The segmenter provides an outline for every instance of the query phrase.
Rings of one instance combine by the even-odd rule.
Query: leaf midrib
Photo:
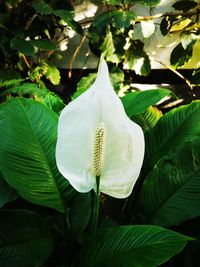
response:
[[[64,209],[64,204],[62,200],[62,198],[60,194],[60,192],[58,188],[58,186],[54,178],[53,172],[51,168],[44,151],[40,142],[37,136],[38,135],[35,135],[31,122],[31,121],[28,116],[25,108],[21,100],[19,100],[20,105],[26,117],[27,121],[30,126],[31,131],[34,137],[36,142],[37,142],[37,146],[42,153],[41,154],[42,157],[46,163],[47,169],[51,178],[52,181],[55,186],[55,188],[57,192],[57,194],[59,197],[60,202],[62,206],[63,211]]]

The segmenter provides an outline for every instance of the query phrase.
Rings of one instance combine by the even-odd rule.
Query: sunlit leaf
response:
[[[114,45],[112,32],[109,30],[108,30],[105,37],[104,41],[101,46],[100,48],[106,60],[114,63],[119,63],[119,59],[115,53],[115,49]]]
[[[145,112],[144,112],[140,114],[136,114],[132,116],[132,120],[134,121],[141,126],[144,132],[154,127],[159,120],[163,115],[161,111],[155,107],[150,106]]]
[[[58,69],[59,68],[57,68],[54,66],[48,65],[48,69],[46,74],[45,75],[47,79],[51,81],[52,84],[57,85],[60,83],[60,73]]]

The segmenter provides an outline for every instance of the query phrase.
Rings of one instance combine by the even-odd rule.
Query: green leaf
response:
[[[53,249],[53,236],[51,232],[51,228],[47,220],[35,213],[29,211],[21,210],[17,210],[13,211],[9,210],[1,210],[0,213],[0,265],[4,267],[11,267],[15,266],[26,267],[28,266],[31,267],[41,266],[49,257]]]
[[[13,38],[10,43],[10,47],[15,50],[15,49],[22,53],[23,54],[30,56],[33,56],[35,52],[34,47],[30,42],[22,39],[17,38]]]
[[[32,4],[33,8],[37,11],[36,12],[42,15],[48,15],[53,13],[53,11],[52,7],[43,0],[37,0],[33,2]]]
[[[9,101],[1,105],[0,136],[2,143],[0,150],[0,163],[1,170],[7,182],[14,188],[15,188],[22,197],[31,202],[44,206],[50,207],[59,211],[63,212],[66,208],[65,202],[74,192],[66,179],[62,177],[57,168],[55,160],[55,150],[58,118],[55,113],[43,105],[31,99],[17,98]]]
[[[141,114],[136,114],[131,117],[132,120],[141,126],[144,132],[154,127],[161,117],[163,116],[161,111],[156,108],[151,106],[145,112]]]
[[[16,81],[20,80],[22,81],[20,74],[16,71],[11,69],[7,70],[0,70],[0,81],[13,81],[11,80]]]
[[[16,86],[20,84],[25,80],[23,79],[14,79],[10,80],[3,80],[5,81],[0,80],[0,87],[5,87]],[[4,90],[3,92],[0,92],[0,94],[4,94]]]
[[[126,11],[114,10],[115,11],[111,11],[110,14],[112,19],[112,23],[115,27],[120,29],[121,28],[126,28],[133,24],[136,18],[136,14],[134,12],[130,11]]]
[[[68,11],[63,9],[58,9],[60,10],[54,10],[54,14],[59,17],[67,23],[69,27],[70,26],[75,32],[82,34],[83,32],[82,28],[81,27],[77,21],[73,20],[74,13],[72,11]]]
[[[193,34],[195,33],[189,32],[191,33],[182,33],[181,36],[181,43],[184,49],[188,49],[187,48],[190,44],[194,42],[195,43],[198,39],[198,35]]]
[[[91,25],[89,29],[89,33],[88,38],[89,36],[90,43],[93,47],[93,49],[97,49],[97,47],[98,47],[103,43],[105,35],[106,35],[106,31],[107,27],[110,23],[111,19],[112,19],[111,12],[107,11],[109,12],[104,12],[100,14],[96,17],[94,21]]]
[[[70,222],[71,228],[70,226],[71,234],[72,234],[76,237],[77,237],[81,234],[88,224],[88,223],[90,219],[91,211],[91,194],[85,194],[81,193],[72,201],[70,215]]]
[[[135,73],[140,75],[144,76],[148,75],[151,69],[150,61],[148,56],[144,50],[143,49],[144,45],[142,41],[138,40],[134,40],[128,50],[126,51],[125,56],[125,63],[124,61],[125,67],[126,69],[130,69],[135,71]]]
[[[50,91],[46,88],[39,88],[37,84],[31,83],[24,83],[21,85],[12,87],[2,91],[1,93],[0,91],[0,95],[8,95],[12,94],[20,96],[28,96],[33,98],[39,102],[43,103],[44,104],[57,113],[58,113],[63,109],[65,105],[60,97]]]
[[[77,91],[73,94],[72,99],[73,100],[79,96],[87,90],[92,84],[95,80],[96,76],[96,73],[91,73],[86,77],[82,77],[80,81],[78,82],[77,87]]]
[[[146,132],[145,137],[146,144],[146,148],[145,161],[147,165],[152,167],[158,160],[177,147],[182,146],[185,142],[199,138],[200,132],[200,119],[199,121],[200,113],[200,101],[194,101],[188,105],[184,105],[174,109],[164,115],[158,122],[155,127]]]
[[[109,29],[106,34],[105,38],[100,48],[105,59],[108,61],[115,63],[119,63],[119,59],[116,54],[115,51],[114,43],[113,38],[112,32]]]
[[[60,73],[58,69],[54,66],[52,66],[48,65],[48,69],[46,74],[45,75],[47,79],[51,81],[51,83],[55,85],[59,85],[60,81]]]
[[[37,48],[50,51],[54,50],[53,51],[57,50],[56,46],[49,40],[45,39],[39,39],[37,40],[31,40],[30,43],[34,46],[39,47]]]
[[[179,10],[185,12],[189,11],[191,9],[196,8],[198,4],[196,3],[198,2],[187,0],[187,1],[185,0],[181,0],[183,1],[178,1],[174,4],[172,6],[177,10]]]
[[[4,179],[2,174],[0,171],[0,208],[4,206],[6,203],[16,200],[18,196],[17,192],[8,185]]]
[[[157,6],[155,5],[159,4],[160,0],[124,0],[124,3],[128,3],[129,5],[129,3],[134,5],[136,3],[141,3],[143,5],[152,7],[153,6]]]
[[[199,68],[195,70],[192,75],[191,81],[195,84],[200,84],[200,68]]]
[[[196,41],[194,40],[188,45],[186,49],[184,49],[182,44],[181,43],[176,46],[173,50],[170,57],[170,61],[171,65],[175,68],[177,68],[184,65],[186,63],[191,59],[193,50],[193,45],[194,45]]]
[[[71,99],[73,100],[79,96],[87,90],[92,85],[95,80],[96,76],[96,73],[91,73],[87,75],[89,76],[84,77],[83,76],[79,82],[78,81],[77,87],[77,91],[72,95]],[[115,69],[111,69],[110,74],[110,79],[113,86],[115,90],[119,90],[122,85],[122,84],[124,80],[124,72],[117,68]]]
[[[153,89],[151,90],[142,91],[138,91],[131,93],[129,93],[122,97],[121,100],[125,109],[126,113],[129,117],[132,117],[133,115],[145,112],[150,106],[155,105],[155,104],[166,96],[170,95],[171,93],[169,90],[165,89]]]
[[[123,6],[122,1],[120,0],[106,0],[105,2],[110,5],[114,5]]]
[[[155,267],[164,262],[181,251],[188,241],[192,239],[175,232],[157,226],[143,225],[136,225],[134,226],[125,226],[115,227],[99,232],[95,238],[95,243],[90,248],[88,256],[86,251],[87,247],[82,250],[83,256],[87,255],[87,262],[84,266],[97,267],[106,265],[110,266],[112,264],[120,264],[125,267]],[[83,258],[74,266],[83,266],[80,262],[83,263]]]
[[[186,143],[181,147],[171,152],[157,163],[153,170],[146,178],[141,190],[136,209],[133,212],[133,216],[141,223],[145,223],[154,224],[167,227],[178,225],[184,222],[200,215],[200,144],[199,139],[195,141]]]
[[[160,24],[160,30],[163,36],[165,36],[169,33],[175,19],[173,16],[167,16],[163,18]]]

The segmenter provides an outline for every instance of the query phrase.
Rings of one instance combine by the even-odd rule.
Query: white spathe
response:
[[[93,189],[96,191],[96,178],[93,165],[94,161],[95,140],[98,129],[102,124],[105,132],[103,143],[103,156],[100,158],[104,161],[100,164],[102,167],[100,178],[100,192],[101,192],[116,198],[124,198],[129,196],[138,177],[142,166],[144,154],[144,139],[143,132],[140,126],[130,120],[127,116],[120,100],[114,91],[109,78],[109,74],[107,65],[105,61],[101,59],[96,79],[92,86],[84,93],[66,106],[61,113],[58,125],[58,136],[56,150],[56,160],[58,168],[61,173],[78,192],[87,192]]]

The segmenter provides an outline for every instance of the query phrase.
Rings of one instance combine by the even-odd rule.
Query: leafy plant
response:
[[[129,69],[140,75],[148,75],[151,70],[151,60],[144,48],[144,38],[149,38],[158,26],[163,36],[176,34],[180,34],[180,41],[171,53],[171,70],[177,73],[177,69],[189,61],[199,37],[199,5],[197,1],[177,1],[173,6],[173,12],[148,17],[136,15],[135,8],[137,4],[151,8],[157,5],[160,1],[134,0],[107,0],[100,3],[105,8],[90,22],[89,29],[83,26],[88,23],[74,20],[75,13],[72,1],[22,0],[5,0],[0,6],[0,141],[0,265],[7,267],[52,267],[61,266],[65,267],[92,266],[119,267],[147,267],[168,266],[177,267],[177,261],[180,266],[193,266],[194,255],[199,258],[200,239],[198,228],[200,220],[199,208],[200,132],[199,116],[200,112],[200,101],[197,100],[164,113],[156,103],[173,93],[167,89],[161,89],[142,91],[132,89],[123,69]],[[145,157],[140,175],[131,194],[125,199],[115,199],[102,193],[100,197],[100,215],[95,235],[93,230],[92,221],[94,202],[94,192],[78,193],[59,172],[56,163],[55,152],[59,114],[65,106],[64,102],[77,101],[77,97],[86,91],[95,80],[96,74],[92,73],[76,82],[77,92],[71,90],[73,80],[69,83],[70,92],[62,91],[63,84],[61,72],[52,62],[52,57],[60,57],[59,42],[56,38],[57,32],[64,33],[68,28],[88,39],[91,51],[97,55],[101,53],[110,64],[111,83],[119,95],[127,116],[142,127],[145,138]],[[191,82],[197,86],[200,82],[198,69],[193,72]],[[140,37],[136,34],[139,28],[141,32]],[[82,121],[86,126],[88,121]],[[114,164],[120,165],[121,161]]]

